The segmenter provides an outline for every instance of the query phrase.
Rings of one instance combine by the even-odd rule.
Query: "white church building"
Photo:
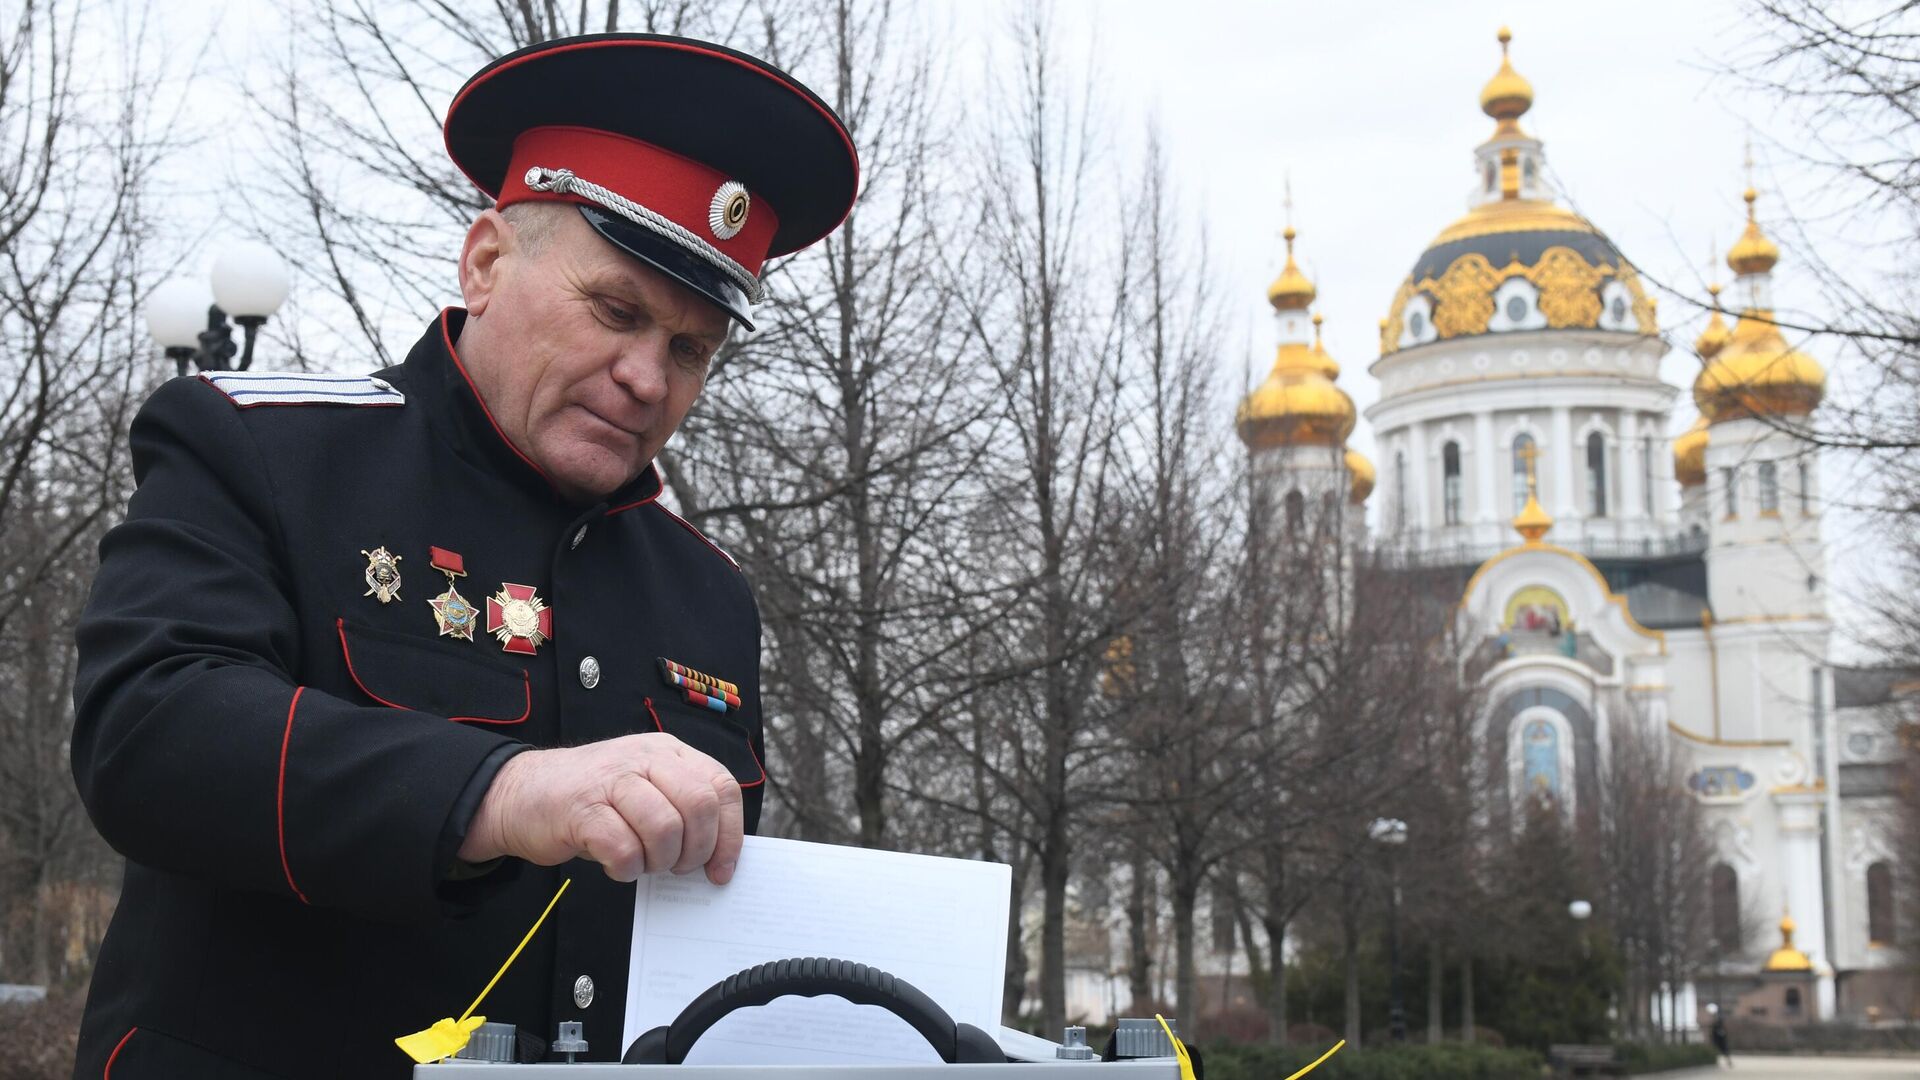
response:
[[[1771,276],[1781,253],[1759,226],[1752,189],[1743,230],[1727,255],[1733,283],[1694,346],[1702,365],[1689,393],[1699,421],[1672,437],[1678,389],[1658,376],[1670,345],[1632,264],[1597,226],[1558,204],[1545,179],[1542,144],[1520,126],[1534,92],[1504,56],[1480,103],[1497,126],[1477,149],[1468,210],[1426,245],[1388,305],[1371,371],[1382,391],[1364,417],[1374,430],[1378,468],[1344,445],[1358,418],[1319,339],[1314,287],[1295,263],[1290,227],[1286,267],[1269,290],[1281,337],[1272,373],[1242,401],[1235,423],[1262,473],[1285,483],[1288,514],[1341,497],[1356,511],[1372,495],[1372,544],[1420,566],[1456,570],[1464,584],[1457,619],[1486,648],[1474,667],[1487,693],[1486,735],[1507,767],[1509,806],[1538,791],[1572,812],[1595,795],[1613,733],[1640,724],[1672,741],[1690,794],[1706,807],[1717,852],[1709,874],[1720,958],[1698,978],[1699,1002],[1764,969],[1802,983],[1749,1010],[1769,1023],[1914,1011],[1889,973],[1916,927],[1896,924],[1895,853],[1889,839],[1897,749],[1886,702],[1920,690],[1887,674],[1833,664],[1818,453],[1792,433],[1820,407],[1826,374],[1772,323]]]

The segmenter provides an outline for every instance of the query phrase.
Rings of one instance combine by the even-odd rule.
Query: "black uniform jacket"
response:
[[[466,313],[451,309],[434,322],[403,364],[364,381],[291,396],[193,377],[170,380],[143,406],[130,435],[138,487],[124,522],[103,539],[99,575],[80,628],[73,766],[81,795],[101,834],[127,859],[124,889],[93,975],[76,1077],[405,1077],[413,1066],[391,1040],[464,1010],[569,874],[574,886],[479,1012],[550,1039],[559,1020],[583,1019],[593,1060],[618,1060],[634,892],[586,861],[547,869],[511,861],[487,874],[459,881],[454,854],[492,774],[515,751],[663,730],[718,759],[742,782],[751,831],[765,780],[758,685],[759,621],[749,587],[731,559],[659,503],[654,469],[596,506],[570,505],[497,429],[453,349]],[[482,626],[472,642],[440,635],[429,602],[450,584],[430,563],[430,546],[461,555],[460,595],[481,608],[506,584],[530,586],[552,610],[552,637],[531,656],[509,652]],[[660,674],[659,657],[739,685],[741,705],[725,715],[692,703]],[[369,594],[367,553],[383,547],[399,558],[400,595],[387,604]]]

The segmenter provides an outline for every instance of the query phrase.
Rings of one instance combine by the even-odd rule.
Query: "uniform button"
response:
[[[579,679],[584,688],[590,690],[595,688],[599,684],[601,675],[601,668],[597,659],[589,654],[579,664]]]
[[[594,983],[591,977],[583,974],[574,981],[572,995],[575,1005],[582,1009],[588,1008],[592,1003],[594,998]]]
[[[570,545],[570,549],[577,549],[585,539],[589,527],[583,523],[578,529],[572,538]]]

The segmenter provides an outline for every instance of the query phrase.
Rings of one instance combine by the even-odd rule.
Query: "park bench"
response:
[[[1555,1077],[1572,1077],[1586,1075],[1626,1075],[1625,1065],[1617,1057],[1613,1046],[1603,1045],[1555,1044],[1550,1047],[1549,1061],[1553,1068]]]

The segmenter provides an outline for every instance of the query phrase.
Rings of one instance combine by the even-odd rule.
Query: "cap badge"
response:
[[[362,548],[361,554],[367,557],[368,563],[364,572],[364,579],[369,588],[362,596],[375,596],[383,605],[398,598],[401,585],[401,576],[397,565],[401,558],[381,546],[370,552]]]
[[[457,553],[437,547],[429,547],[432,567],[446,575],[448,583],[446,591],[428,601],[441,634],[470,641],[474,640],[478,611],[455,588],[455,577],[465,576],[463,557]]]
[[[499,592],[487,599],[487,631],[499,639],[505,652],[533,655],[541,645],[553,636],[553,612],[537,595],[534,587],[504,582]]]
[[[750,206],[750,196],[745,186],[736,181],[727,181],[717,189],[711,201],[709,213],[709,225],[715,236],[722,240],[730,239],[738,234],[746,223]]]

